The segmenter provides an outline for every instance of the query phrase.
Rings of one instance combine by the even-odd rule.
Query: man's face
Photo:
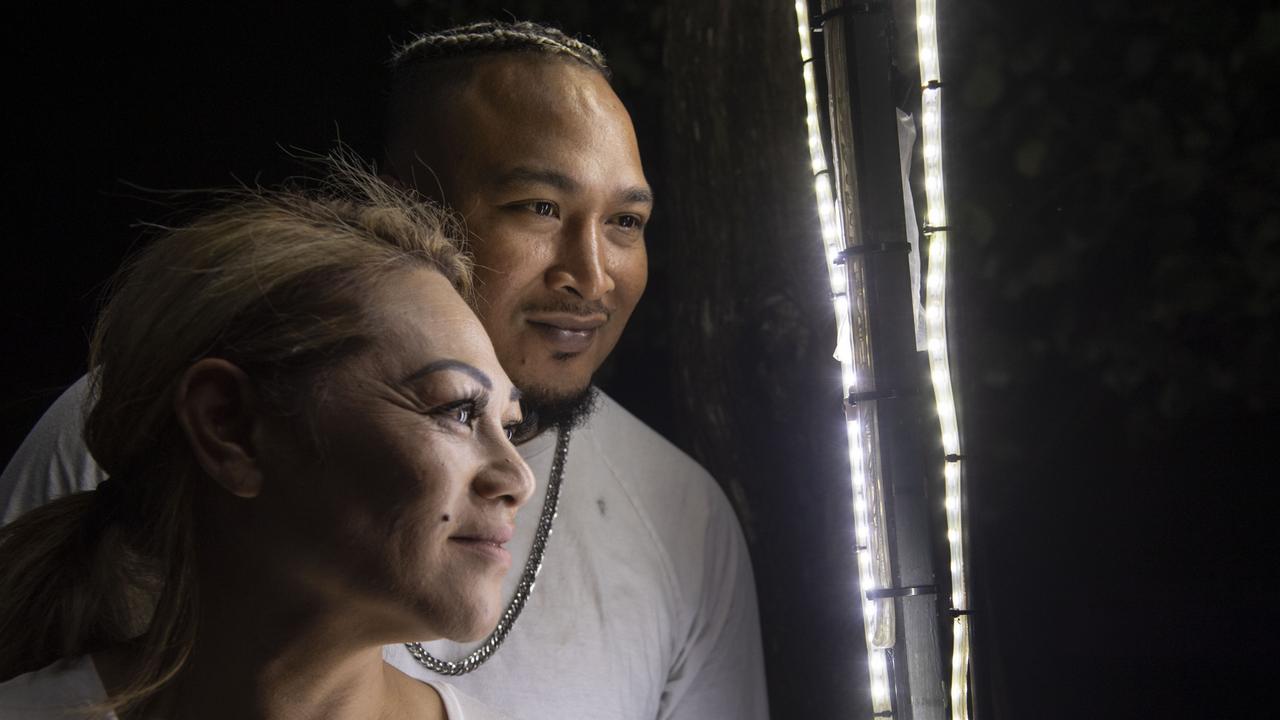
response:
[[[443,195],[446,203],[464,215],[476,264],[479,298],[475,309],[494,344],[499,360],[515,383],[529,394],[557,400],[580,394],[615,345],[647,282],[647,261],[643,232],[652,208],[652,196],[644,176],[630,117],[603,77],[589,69],[561,60],[512,55],[480,61],[457,97],[437,106],[436,137],[419,140],[419,156],[431,169],[414,168],[412,181],[426,195]]]

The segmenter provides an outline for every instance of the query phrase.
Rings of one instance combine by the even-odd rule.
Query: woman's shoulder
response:
[[[104,702],[108,697],[91,658],[87,655],[77,658],[60,660],[44,668],[15,677],[0,684],[0,716],[8,720],[64,720],[76,716],[82,720],[115,720],[115,714],[110,712],[97,715],[85,715],[74,711],[90,705]]]
[[[460,691],[452,685],[439,681],[428,682],[439,694],[443,702],[448,720],[517,720],[516,715],[500,712],[494,708]]]

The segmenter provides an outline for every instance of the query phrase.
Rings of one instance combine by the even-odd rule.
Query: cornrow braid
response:
[[[585,65],[609,79],[611,74],[603,54],[587,42],[571,37],[559,29],[528,21],[511,23],[496,21],[486,21],[417,36],[393,54],[390,63],[394,75],[402,75],[414,68],[434,61],[510,52],[531,52],[565,56]]]

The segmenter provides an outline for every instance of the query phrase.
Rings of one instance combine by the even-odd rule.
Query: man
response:
[[[556,31],[529,23],[485,23],[420,37],[396,57],[387,136],[388,172],[398,181],[451,206],[464,215],[480,287],[476,309],[508,374],[522,389],[541,432],[519,448],[539,479],[539,495],[545,495],[563,433],[569,439],[559,511],[536,590],[495,653],[476,669],[450,681],[517,718],[709,719],[766,717],[763,663],[751,566],[738,524],[722,493],[705,471],[603,394],[592,393],[591,378],[616,343],[645,286],[647,270],[643,233],[652,205],[629,116],[608,84],[608,71],[599,52]],[[0,486],[5,521],[53,496],[93,487],[101,477],[79,440],[81,409],[86,402],[83,379],[54,404],[5,470]],[[538,537],[536,509],[523,512],[511,553],[521,559],[547,537]],[[424,662],[459,660],[474,649],[433,642],[417,652]],[[389,646],[385,655],[407,673],[425,677],[430,673],[406,646]],[[519,578],[513,573],[506,586],[513,594]]]

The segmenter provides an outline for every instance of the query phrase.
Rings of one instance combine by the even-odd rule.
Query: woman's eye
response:
[[[510,441],[514,439],[516,432],[519,428],[519,424],[517,423],[515,424],[507,425],[503,428],[506,439]]]
[[[440,410],[439,414],[451,421],[468,427],[472,426],[476,417],[476,406],[474,402],[469,401],[462,403],[449,406]]]

